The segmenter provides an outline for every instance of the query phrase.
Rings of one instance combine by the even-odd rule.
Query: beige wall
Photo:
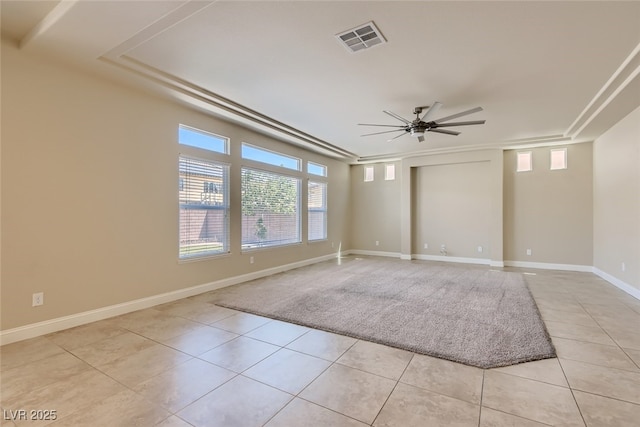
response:
[[[356,165],[351,167],[351,198],[352,206],[351,229],[351,243],[353,248],[358,250],[387,252],[399,254],[400,250],[400,172],[400,162],[392,162],[367,165],[374,167],[374,182],[364,182],[364,165]],[[384,180],[384,165],[394,163],[396,170],[396,180]]]
[[[2,267],[1,326],[4,330],[181,289],[247,273],[333,253],[338,247],[349,248],[349,165],[282,143],[235,125],[202,114],[168,101],[30,56],[2,41],[2,192]],[[249,264],[249,254],[240,254],[239,145],[241,141],[251,142],[327,165],[329,173],[329,241],[252,252],[256,263]],[[178,263],[177,165],[179,152],[186,150],[177,144],[177,128],[181,123],[231,137],[232,255],[196,262]],[[45,292],[45,305],[31,308],[31,297],[34,292]]]
[[[592,265],[592,170],[592,143],[567,145],[568,168],[564,170],[550,170],[550,149],[546,147],[522,150],[517,151],[531,151],[533,156],[533,170],[529,172],[516,172],[516,150],[504,152],[504,205],[505,213],[504,236],[505,260],[527,262],[588,266]],[[527,249],[531,249],[531,256],[526,254]]]
[[[594,155],[594,171],[593,184],[594,192],[593,205],[594,227],[594,267],[640,290],[640,108],[638,108],[595,141],[593,149]],[[622,263],[625,263],[625,271],[622,271]]]
[[[414,169],[413,200],[413,231],[412,254],[431,255],[440,256],[441,245],[446,245],[447,256],[471,258],[490,258],[491,200],[490,161],[422,166]],[[478,253],[478,246],[482,247],[483,251]],[[425,242],[429,248],[424,248]]]

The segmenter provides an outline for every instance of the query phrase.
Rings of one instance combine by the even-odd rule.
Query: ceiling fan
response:
[[[369,126],[392,127],[397,129],[366,134],[360,136],[368,136],[396,132],[403,132],[387,141],[391,141],[404,135],[407,134],[417,138],[419,142],[424,142],[424,136],[425,132],[434,132],[452,135],[459,135],[460,132],[453,131],[440,128],[447,127],[485,124],[485,120],[468,121],[458,122],[448,122],[451,120],[484,110],[480,107],[478,107],[445,117],[435,120],[430,120],[443,104],[436,102],[432,105],[428,106],[415,107],[413,113],[417,116],[412,122],[390,111],[382,111],[400,121],[404,123],[401,125],[367,124],[358,124],[361,126]],[[420,117],[424,109],[426,112]]]

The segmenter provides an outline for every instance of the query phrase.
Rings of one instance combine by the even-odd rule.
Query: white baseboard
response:
[[[0,331],[0,345],[8,344],[101,320],[154,306],[240,283],[316,263],[336,258],[339,255],[335,253],[262,270],[182,289],[122,303],[36,323],[6,330]]]
[[[593,272],[593,267],[585,265],[562,264],[550,263],[531,262],[523,261],[516,261],[504,260],[504,266],[511,267],[517,267],[538,269],[553,270],[571,271],[582,272]]]
[[[402,254],[395,252],[374,251],[368,250],[355,250],[351,249],[353,250],[349,250],[349,254],[353,255],[357,255],[376,256],[387,257],[400,258]]]
[[[640,300],[640,289],[636,288],[617,278],[601,270],[596,267],[593,267],[593,273],[610,283],[632,296],[639,300]]]
[[[475,264],[490,265],[492,261],[489,259],[474,258],[466,257],[458,257],[437,255],[415,254],[411,254],[412,259],[447,262],[460,263]]]

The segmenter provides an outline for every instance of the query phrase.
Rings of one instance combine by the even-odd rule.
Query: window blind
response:
[[[229,252],[229,166],[224,164],[205,160],[189,158],[180,156],[179,161],[179,259],[207,256]]]
[[[309,181],[308,186],[308,241],[327,239],[327,183]]]
[[[300,199],[301,179],[293,177],[244,167],[241,171],[242,234],[242,248],[247,249],[270,246],[276,246],[301,242],[300,219]]]

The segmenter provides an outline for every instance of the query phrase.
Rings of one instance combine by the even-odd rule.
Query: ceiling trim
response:
[[[640,44],[638,44],[620,66],[612,75],[570,126],[565,133],[565,136],[569,136],[576,139],[584,129],[595,120],[598,116],[640,73]]]
[[[61,1],[34,27],[19,41],[19,48],[24,48],[54,25],[77,4],[81,0],[69,0],[67,1]]]

